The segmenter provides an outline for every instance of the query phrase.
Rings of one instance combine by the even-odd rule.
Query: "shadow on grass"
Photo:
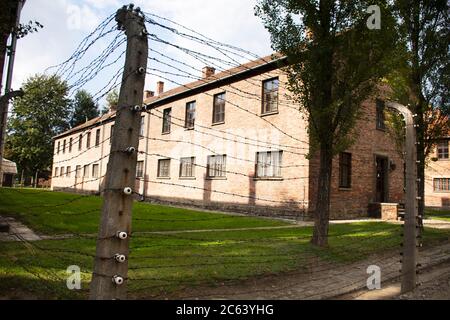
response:
[[[41,278],[37,278],[31,275],[25,275],[21,276],[17,275],[12,275],[8,276],[0,276],[0,299],[15,300],[53,300],[57,299],[68,300],[77,300],[86,299],[88,296],[88,284],[86,281],[82,282],[82,288],[79,290],[70,290],[67,288],[65,280],[54,280]]]

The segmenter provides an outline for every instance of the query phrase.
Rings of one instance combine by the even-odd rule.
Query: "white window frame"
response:
[[[212,155],[208,156],[207,161],[207,178],[225,178],[226,176],[226,156],[225,154],[223,155]]]
[[[195,177],[195,157],[182,157],[184,158],[180,158],[180,164],[179,177],[182,178],[191,178]]]
[[[256,178],[282,178],[281,169],[282,165],[283,153],[280,149],[276,151],[261,151],[256,153],[256,163],[255,174]]]

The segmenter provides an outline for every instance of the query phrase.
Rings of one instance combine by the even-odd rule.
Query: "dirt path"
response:
[[[326,264],[319,262],[310,265],[310,270],[304,270],[288,273],[254,278],[236,283],[224,283],[214,286],[204,286],[178,291],[176,293],[152,298],[185,299],[191,300],[202,299],[236,299],[240,300],[253,299],[290,299],[294,300],[301,299],[332,299],[338,297],[352,299],[368,291],[366,285],[368,276],[367,267],[374,264],[381,268],[381,276],[383,284],[387,284],[391,281],[398,280],[400,275],[400,259],[399,250],[388,254],[375,256],[365,260],[350,264],[341,265],[333,264]],[[423,268],[431,268],[431,266],[448,262],[450,257],[450,243],[443,244],[433,247],[424,248],[420,255],[420,262]],[[355,296],[343,296],[350,292],[355,292]]]
[[[444,262],[429,268],[424,269],[422,273],[418,276],[419,281],[419,285],[413,292],[401,295],[401,283],[397,280],[384,283],[380,290],[372,290],[374,291],[363,290],[344,295],[337,299],[369,300],[393,300],[397,299],[406,300],[426,300],[430,299],[435,300],[450,300],[450,259]]]

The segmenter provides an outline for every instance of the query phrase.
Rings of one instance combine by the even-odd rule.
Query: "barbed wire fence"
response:
[[[133,222],[137,230],[130,233],[129,274],[124,280],[129,282],[128,289],[130,297],[164,298],[173,295],[179,298],[230,298],[241,296],[287,297],[286,292],[293,290],[292,297],[307,299],[327,298],[366,286],[367,274],[362,266],[377,265],[386,270],[382,277],[392,278],[400,275],[401,225],[381,225],[378,231],[369,231],[362,227],[340,227],[339,223],[330,228],[330,247],[326,249],[315,248],[309,244],[310,226],[285,225],[282,229],[272,225],[270,231],[248,227],[245,232],[224,229],[211,232],[200,223],[239,219],[244,221],[250,217],[237,215],[204,213],[194,215],[140,214],[134,211]],[[5,202],[14,203],[14,212],[30,218],[42,215],[41,210],[50,218],[64,220],[62,227],[56,228],[52,221],[40,221],[42,229],[51,230],[51,235],[41,236],[40,240],[28,240],[24,232],[11,232],[10,236],[18,241],[2,242],[2,246],[14,250],[1,250],[0,255],[9,263],[18,266],[25,274],[40,281],[54,297],[68,296],[66,285],[68,265],[79,265],[85,282],[90,280],[93,259],[116,260],[117,256],[97,256],[94,243],[100,238],[94,233],[80,233],[72,226],[82,219],[98,219],[101,203],[96,200],[92,208],[80,211],[77,203],[92,198],[89,194],[67,195],[68,199],[52,204],[43,204],[38,196],[51,191],[37,190],[8,189],[11,193],[2,192]],[[216,41],[171,20],[145,12],[145,20],[149,25],[161,28],[174,35],[211,49],[221,56],[218,57],[182,46],[155,34],[147,35],[150,41],[177,49],[192,59],[228,74],[230,67],[249,70],[239,59],[265,59],[246,50]],[[122,47],[126,41],[120,32],[97,57],[80,69],[76,69],[77,65],[97,41],[113,34],[116,29],[111,15],[80,43],[73,55],[61,64],[53,67],[59,75],[71,83],[70,88],[74,92],[96,78],[100,73],[118,64],[125,53]],[[275,143],[195,123],[193,131],[212,138],[252,147],[280,150],[303,160],[308,154],[308,141],[295,136],[252,110],[243,107],[227,97],[224,103],[260,120],[291,142]],[[160,78],[187,89],[180,78],[206,82],[184,67],[199,73],[199,68],[154,49],[149,49],[158,56],[149,56],[148,60],[174,70],[178,73],[148,66],[146,74]],[[136,177],[136,182],[200,191],[246,200],[247,205],[257,202],[269,207],[275,205],[304,206],[306,198],[300,201],[287,201],[237,193],[210,187],[200,187],[187,184]],[[65,177],[75,176],[75,183],[56,189],[61,192],[85,191],[82,186],[94,182],[100,187],[105,175],[99,174],[93,178],[78,177],[77,167],[65,171]],[[156,141],[164,143],[189,144],[217,155],[223,153],[201,143],[185,140],[160,138],[143,135],[146,144]],[[228,94],[260,104],[262,100],[259,94],[231,85],[225,86]],[[110,91],[120,85],[119,78],[123,71],[122,66],[115,71],[110,79],[94,96],[98,102]],[[55,161],[54,166],[66,166],[70,162],[111,141],[108,137],[70,157]],[[232,288],[242,280],[248,281],[249,290],[220,290],[206,289],[210,284],[227,283]],[[272,285],[270,274],[283,271],[297,280],[285,285]],[[84,129],[71,144],[55,151],[54,156],[67,152],[88,134],[89,129]],[[138,150],[139,154],[157,158],[166,158],[178,162],[180,158],[158,152]],[[281,96],[279,106],[300,112],[297,101]],[[162,120],[162,111],[144,105],[144,111],[151,117]],[[251,276],[267,280],[272,286],[250,286]],[[81,168],[109,159],[110,151],[98,158],[84,163]],[[252,173],[224,169],[226,174],[252,178]],[[184,129],[184,119],[171,115],[170,124]],[[332,285],[333,276],[342,276],[345,271],[349,277],[339,283],[340,289]],[[261,91],[262,81],[253,79],[242,80]],[[254,164],[256,159],[228,155],[237,161]],[[301,168],[308,165],[301,161],[280,168]],[[308,180],[310,176],[286,176],[283,180]],[[354,178],[364,179],[370,177],[370,173],[357,173]],[[185,224],[184,229],[170,230],[174,223]],[[134,190],[133,194],[138,199],[149,196]],[[194,163],[201,170],[208,170],[207,165]],[[379,247],[373,247],[373,239],[379,239]],[[113,278],[114,274],[97,274],[102,277]],[[238,266],[242,270],[236,275],[233,266]],[[12,193],[16,193],[21,201],[15,201]],[[79,291],[86,296],[87,286]],[[196,286],[203,288],[203,292],[193,290]],[[287,84],[280,81],[280,88],[286,88]],[[52,173],[52,180],[62,177]],[[201,92],[206,96],[213,97],[207,92]]]

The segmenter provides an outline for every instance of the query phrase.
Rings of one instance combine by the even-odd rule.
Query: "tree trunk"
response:
[[[34,180],[34,188],[37,188],[38,186],[38,170],[36,170]]]
[[[314,229],[311,243],[318,246],[323,247],[328,245],[328,231],[329,227],[330,205],[331,173],[332,175],[332,147],[327,143],[322,143],[320,147],[320,159],[319,170],[318,185],[315,211],[314,216]]]

